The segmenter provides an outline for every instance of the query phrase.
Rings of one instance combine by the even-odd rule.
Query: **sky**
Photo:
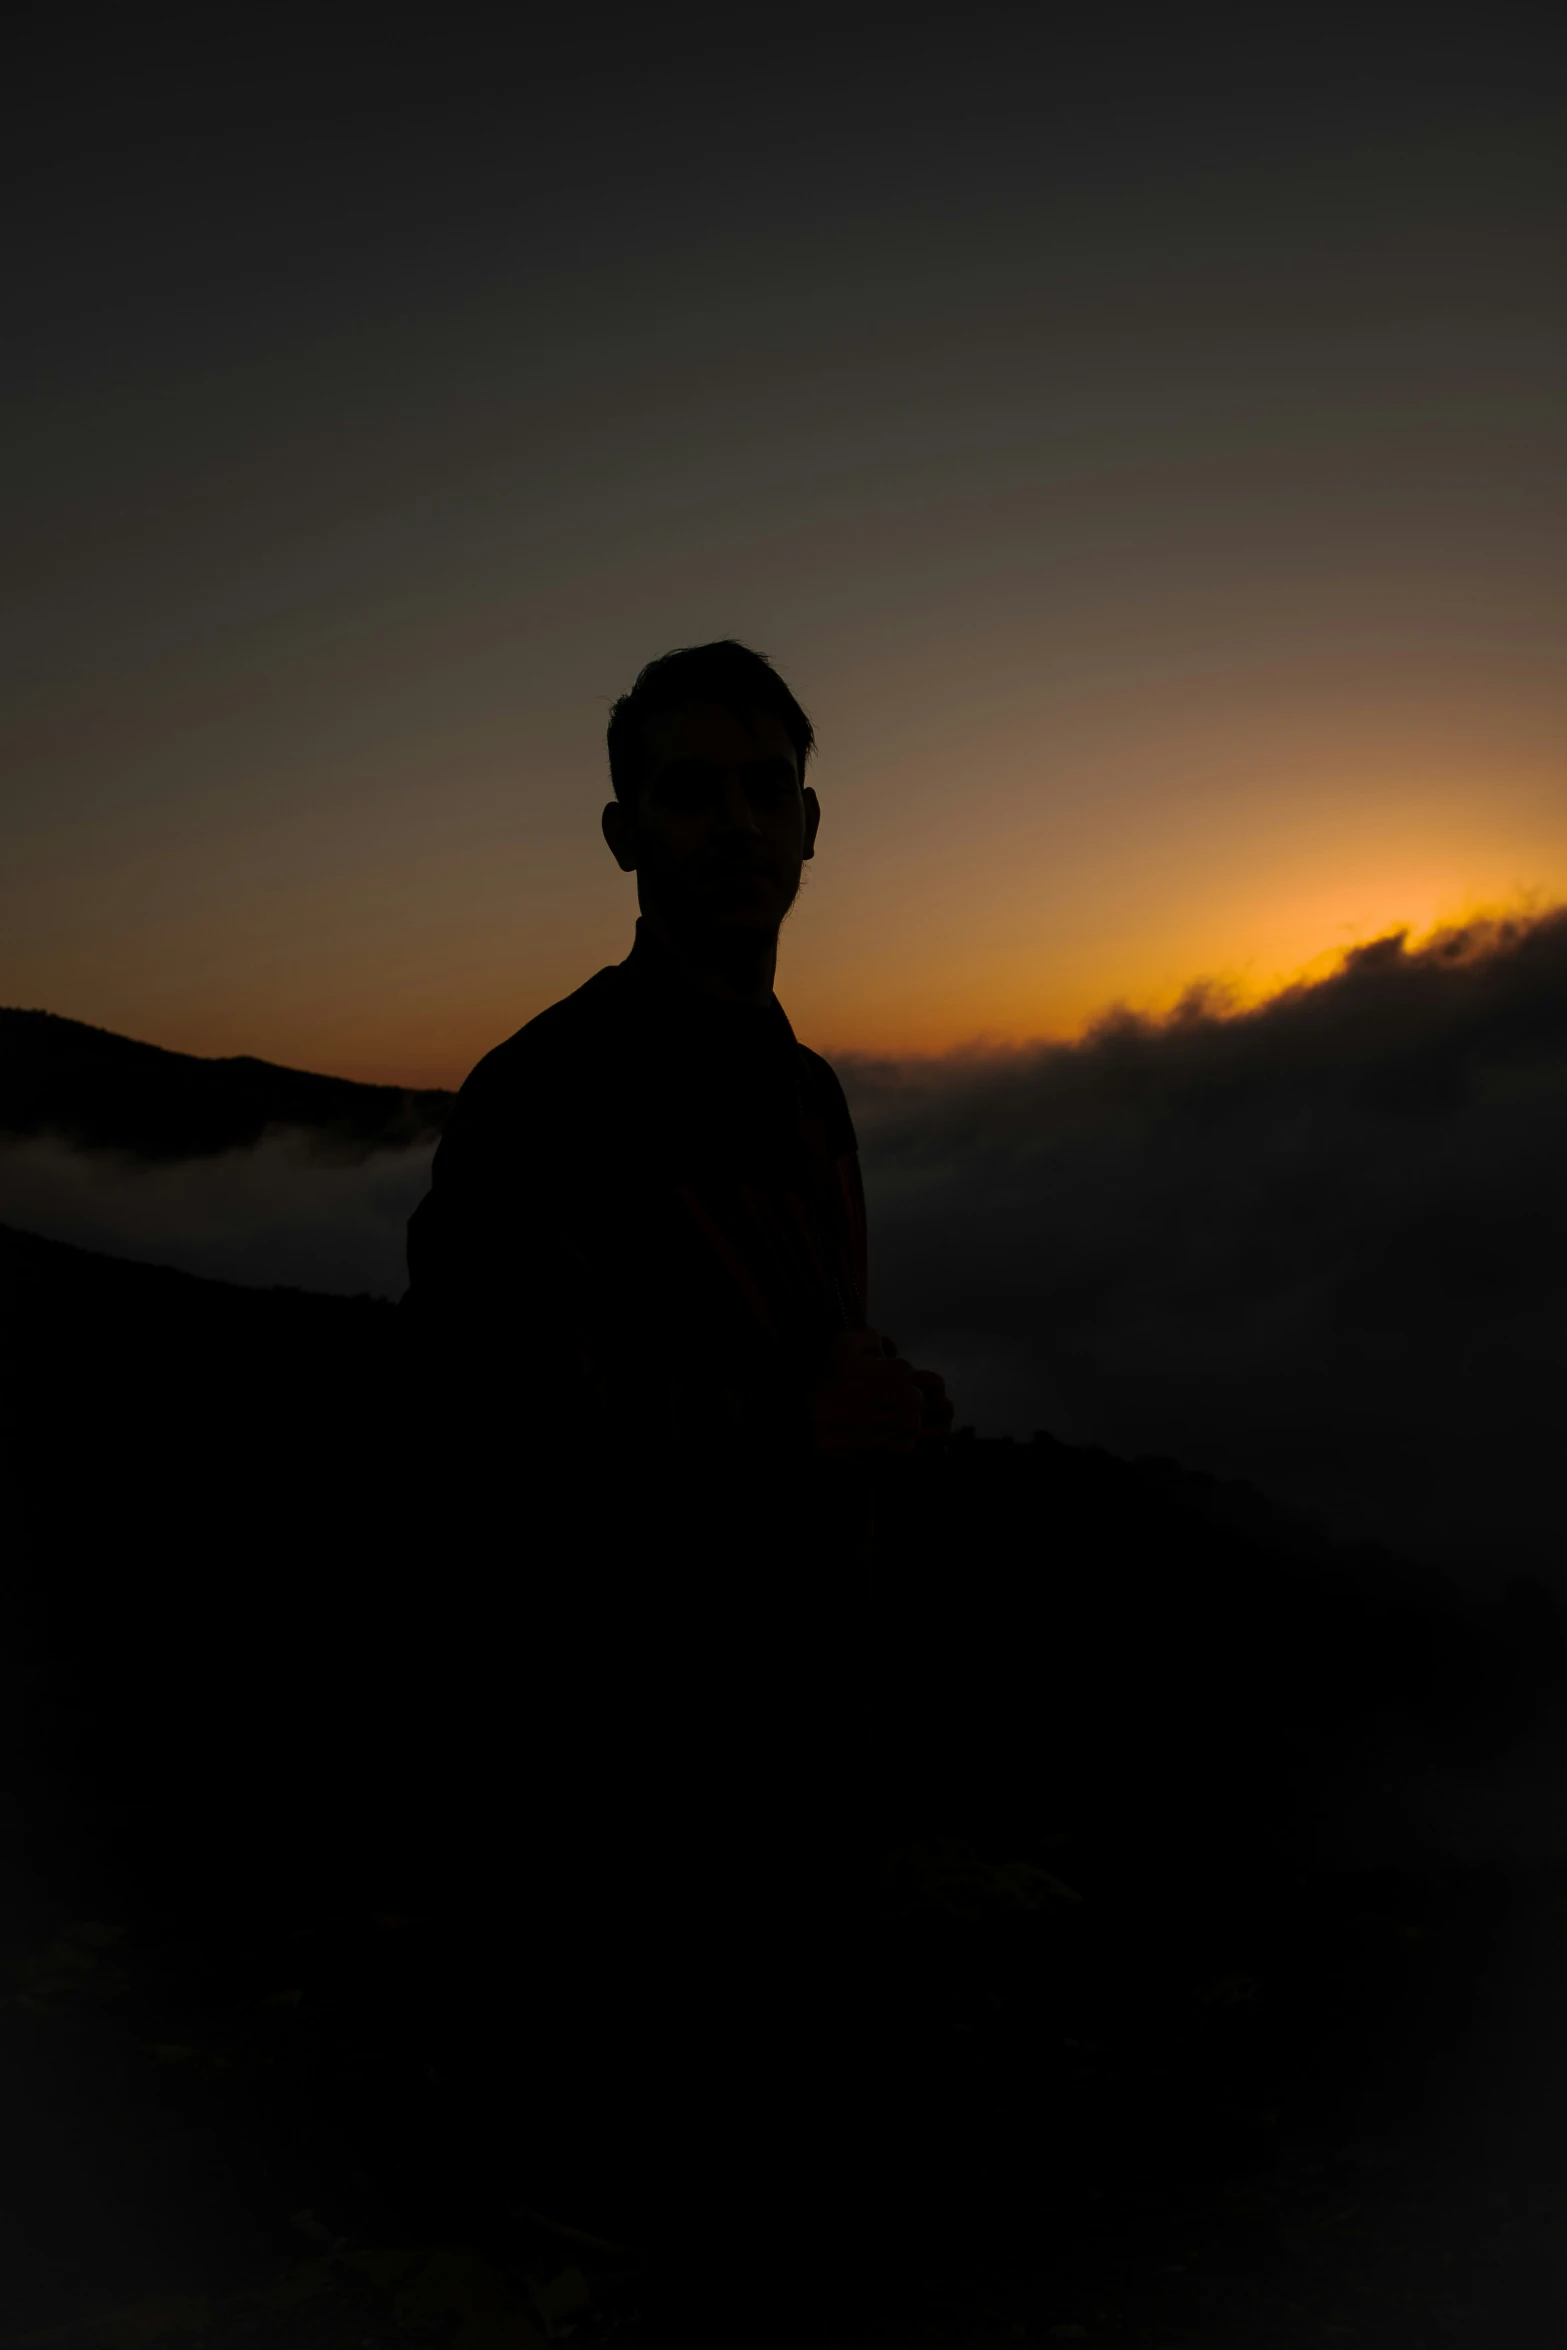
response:
[[[608,704],[661,651],[731,634],[772,656],[816,723],[822,841],[782,944],[778,993],[802,1039],[833,1055],[911,1055],[1079,1035],[1113,1002],[1162,1011],[1202,979],[1252,1003],[1366,938],[1567,899],[1567,300],[1567,97],[1559,69],[1494,17],[1410,42],[1195,26],[1068,36],[1041,10],[860,8],[684,9],[633,20],[585,8],[516,57],[486,20],[366,54],[295,42],[276,15],[226,10],[216,33],[140,20],[84,42],[50,17],[15,35],[7,155],[0,996],[169,1046],[415,1085],[454,1085],[495,1041],[629,948],[635,900],[598,836]]]

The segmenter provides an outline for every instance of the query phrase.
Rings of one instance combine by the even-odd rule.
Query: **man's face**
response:
[[[648,720],[645,738],[650,762],[634,808],[605,810],[605,834],[623,870],[637,871],[639,903],[682,932],[775,934],[799,890],[803,860],[812,857],[820,811],[813,790],[802,787],[797,757],[780,719],[757,713],[747,723],[718,705],[695,704]]]

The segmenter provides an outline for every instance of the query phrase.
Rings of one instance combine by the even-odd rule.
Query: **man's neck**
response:
[[[644,909],[639,917],[643,931],[693,985],[722,1000],[765,1009],[772,1001],[777,959],[777,933],[719,932],[694,940],[671,929],[657,913]]]

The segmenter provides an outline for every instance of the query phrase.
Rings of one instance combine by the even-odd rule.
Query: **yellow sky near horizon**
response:
[[[1328,977],[1353,947],[1402,931],[1412,952],[1437,933],[1471,923],[1536,915],[1567,901],[1567,862],[1558,865],[1548,886],[1520,886],[1503,860],[1495,860],[1491,886],[1467,884],[1439,867],[1348,880],[1304,877],[1271,906],[1219,908],[1206,930],[1199,913],[1169,910],[1136,953],[1073,965],[1064,955],[998,944],[986,957],[933,965],[914,988],[900,989],[898,971],[868,962],[846,974],[861,990],[855,1015],[846,1014],[844,976],[813,965],[810,929],[802,919],[786,930],[777,991],[800,1039],[831,1057],[925,1058],[1079,1038],[1115,1008],[1162,1019],[1194,988],[1212,989],[1224,1010],[1247,1010],[1290,987]],[[624,939],[588,945],[538,997],[479,988],[469,1002],[422,1005],[400,1029],[350,997],[339,1007],[255,1000],[248,1020],[243,1000],[140,1025],[73,1008],[69,1015],[169,1048],[212,1058],[240,1054],[362,1082],[455,1089],[481,1054],[629,945],[634,908],[628,903]]]
[[[1352,948],[1401,931],[1411,953],[1439,933],[1471,923],[1539,914],[1567,902],[1567,872],[1552,890],[1486,892],[1459,887],[1342,891],[1320,886],[1303,892],[1301,905],[1282,907],[1273,932],[1237,929],[1233,939],[1191,950],[1183,962],[1173,941],[1164,961],[1131,968],[1037,980],[1023,963],[1014,997],[987,1002],[977,987],[957,985],[947,1019],[900,1006],[888,989],[884,1015],[859,1026],[845,1022],[839,1000],[814,981],[803,955],[781,965],[777,992],[800,1039],[831,1058],[936,1058],[1080,1038],[1108,1013],[1121,1008],[1152,1019],[1165,1018],[1194,987],[1213,988],[1224,1010],[1248,1010],[1293,986],[1327,978]],[[447,1052],[411,1041],[406,1055],[346,1049],[324,1073],[369,1082],[455,1090],[488,1043],[471,1050],[466,1040]],[[513,1007],[497,1005],[492,1044],[544,1007],[541,1002],[511,1019]],[[1329,913],[1345,902],[1387,909],[1314,925],[1310,916],[1320,906]],[[278,1053],[257,1055],[299,1066]]]
[[[1552,691],[1502,698],[1467,677],[1444,709],[1409,693],[1335,695],[1313,680],[1290,695],[1203,681],[1065,707],[1030,685],[1021,649],[1009,694],[946,716],[920,697],[915,663],[879,680],[822,649],[821,664],[791,662],[823,745],[810,771],[824,807],[819,850],[781,939],[778,994],[802,1040],[831,1055],[920,1055],[1078,1034],[1116,1003],[1157,1016],[1202,982],[1254,1003],[1371,938],[1567,901],[1567,728]],[[57,837],[0,960],[6,998],[197,1055],[243,1054],[361,1081],[454,1088],[485,1051],[630,947],[636,896],[599,839],[597,813],[607,793],[599,711],[555,709],[530,763],[518,754],[532,715],[518,711],[513,743],[399,744],[396,764],[355,766],[329,736],[311,767],[250,755],[209,813],[163,770],[169,806]],[[121,757],[159,758],[156,713],[145,746],[123,728]]]

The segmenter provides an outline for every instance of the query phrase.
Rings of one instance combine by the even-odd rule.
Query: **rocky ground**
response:
[[[349,2345],[724,2344],[927,2350],[1076,2343],[1112,2350],[1528,2350],[1567,2339],[1567,1712],[1560,1683],[1523,1670],[1548,1629],[1537,1615],[1420,1618],[1409,1595],[1357,1630],[1337,1599],[1273,1605],[1291,1570],[1274,1532],[1225,1537],[1205,1496],[1061,1449],[970,1448],[888,1536],[898,1599],[865,1689],[897,1688],[877,1734],[893,1759],[863,1855],[864,1937],[825,1970],[826,2085],[774,2130],[768,2091],[741,2066],[732,2085],[733,2142],[708,2149],[713,2197],[668,2198],[652,2242],[629,2241],[614,2195],[568,2168],[526,2085],[497,2095],[485,2035],[549,2038],[525,1938],[512,1976],[407,1855],[395,1805],[358,1750],[389,1711],[427,1743],[440,1706],[405,1622],[391,1680],[375,1577],[397,1496],[366,1450],[377,1414],[375,1313],[94,1274],[72,1255],[25,1254],[0,1353],[10,1574],[0,1794],[0,2342],[8,2349],[349,2350]],[[532,1864],[522,1801],[493,1861],[521,1882]],[[674,2094],[650,2119],[654,2169],[685,2120]],[[781,1867],[773,1897],[780,1932],[810,1898]],[[550,1932],[549,1886],[532,1885],[527,1933]]]
[[[1558,2343],[1567,2314],[1567,2169],[1563,2160],[1567,1871],[1518,1867],[1312,1876],[1275,1913],[1287,1941],[1218,1932],[1213,1948],[1164,1953],[1140,2002],[1123,1959],[1098,1972],[1091,1930],[1068,1963],[1048,1945],[1087,1929],[1091,1903],[1013,1907],[1030,1888],[952,1841],[905,1853],[886,1877],[904,1959],[885,2050],[890,2147],[909,2162],[908,2229],[887,2225],[888,2177],[848,2290],[815,2206],[808,2144],[773,2241],[795,2304],[823,2288],[799,2340],[919,2350],[1076,2342],[1122,2350],[1284,2350],[1342,2342],[1402,2350]],[[229,2345],[505,2345],[762,2339],[777,2269],[740,2276],[700,2212],[689,2212],[660,2247],[660,2325],[645,2324],[646,2248],[612,2244],[551,2198],[550,2155],[518,2112],[512,2154],[479,2180],[463,2157],[464,2085],[443,2081],[376,1999],[390,1952],[422,1928],[398,1911],[330,1922],[258,1911],[247,1923],[155,1920],[47,1892],[19,1844],[13,1804],[7,1855],[4,2341],[10,2346]],[[415,2184],[396,2174],[395,2139],[450,2151]],[[1111,1901],[1099,1934],[1157,1933],[1157,1921]],[[365,1994],[347,2015],[328,1992],[346,1974]]]

